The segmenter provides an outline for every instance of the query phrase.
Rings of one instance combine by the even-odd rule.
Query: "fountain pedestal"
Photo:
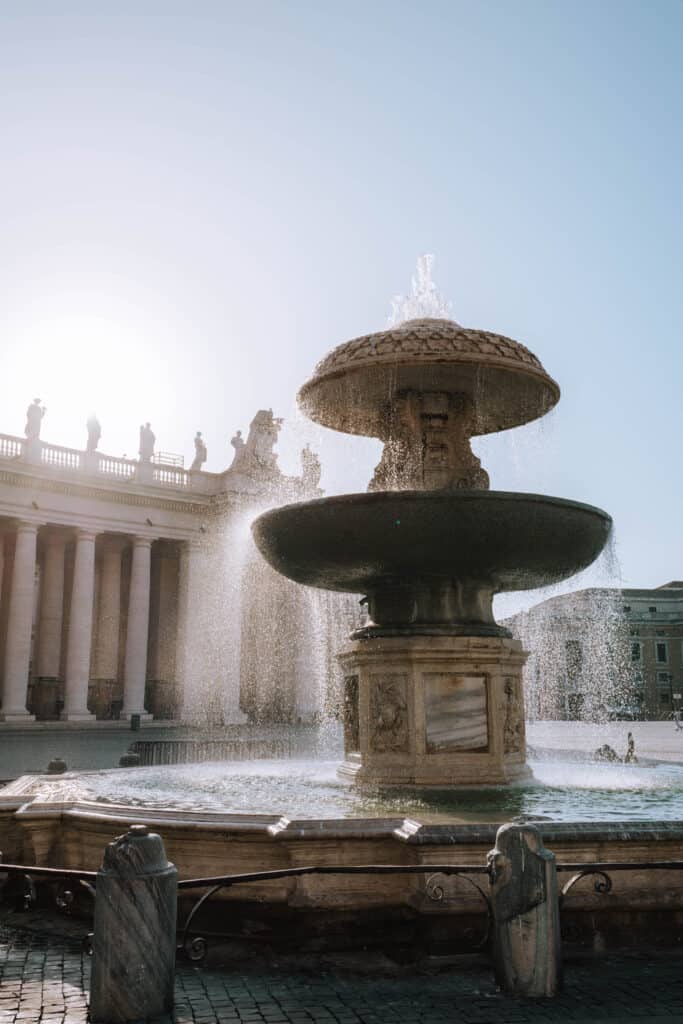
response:
[[[521,674],[527,655],[518,641],[501,637],[427,636],[396,636],[357,640],[348,645],[338,656],[344,672],[344,725],[345,759],[338,774],[362,784],[465,786],[504,784],[531,776],[525,762],[524,703]]]

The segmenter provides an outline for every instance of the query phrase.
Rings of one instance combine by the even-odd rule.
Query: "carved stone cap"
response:
[[[476,434],[489,433],[519,425],[544,414],[559,401],[560,389],[533,353],[520,343],[498,334],[465,328],[447,319],[425,318],[405,322],[397,327],[356,338],[337,347],[319,362],[312,377],[302,387],[298,396],[299,405],[306,414],[323,425],[348,432],[384,437],[385,409],[397,392],[410,390],[469,394],[475,405]]]
[[[134,877],[142,875],[159,874],[175,870],[174,866],[167,859],[162,839],[158,834],[149,831],[145,824],[135,824],[130,826],[126,834],[118,837],[105,848],[101,872],[122,877]]]

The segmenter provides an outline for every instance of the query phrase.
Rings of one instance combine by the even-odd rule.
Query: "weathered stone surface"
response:
[[[448,392],[477,396],[475,433],[487,433],[527,422],[548,411],[559,400],[559,387],[548,375],[535,355],[516,341],[490,332],[467,329],[446,318],[425,318],[407,321],[394,328],[357,338],[338,346],[319,362],[312,377],[301,388],[297,399],[304,412],[317,422],[334,429],[384,437],[386,413],[397,393],[408,390],[438,393]]]
[[[539,829],[529,824],[508,824],[498,830],[495,849],[488,854],[491,877],[491,896],[494,924],[493,950],[496,976],[501,988],[524,997],[549,997],[557,994],[561,981],[561,962],[559,905],[555,856],[544,847]]]
[[[106,847],[103,864],[98,874],[96,892],[90,1013],[92,1021],[104,1024],[119,1024],[162,1015],[172,1010],[175,972],[176,936],[177,870],[167,859],[161,837],[149,831],[145,825],[135,825]]]
[[[363,783],[443,786],[501,784],[530,775],[525,763],[524,714],[520,675],[526,655],[517,641],[497,637],[419,636],[398,636],[354,641],[339,655],[345,675],[357,679],[358,735],[347,730],[345,738],[345,762],[339,773]]]

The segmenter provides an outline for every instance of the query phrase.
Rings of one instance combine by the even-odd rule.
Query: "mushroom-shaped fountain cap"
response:
[[[465,328],[451,320],[430,317],[410,320],[389,329],[357,338],[338,346],[319,362],[312,377],[299,390],[298,403],[303,412],[319,424],[344,432],[384,438],[386,434],[387,412],[397,394],[408,391],[465,394],[471,398],[474,406],[474,434],[486,434],[514,427],[542,416],[557,403],[560,393],[559,387],[532,352],[520,343],[499,334]]]

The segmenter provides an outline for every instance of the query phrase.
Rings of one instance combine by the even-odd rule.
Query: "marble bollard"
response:
[[[544,848],[539,830],[531,824],[507,824],[498,829],[495,849],[488,854],[494,927],[493,938],[496,981],[504,991],[528,997],[551,997],[558,992],[561,982],[561,957],[558,889],[554,854]]]
[[[167,859],[161,837],[149,831],[145,825],[133,825],[127,834],[116,839],[105,848],[103,864],[97,875],[94,924],[90,1009],[90,1020],[99,1024],[124,1024],[170,1013],[173,1009],[176,944],[177,870]]]

